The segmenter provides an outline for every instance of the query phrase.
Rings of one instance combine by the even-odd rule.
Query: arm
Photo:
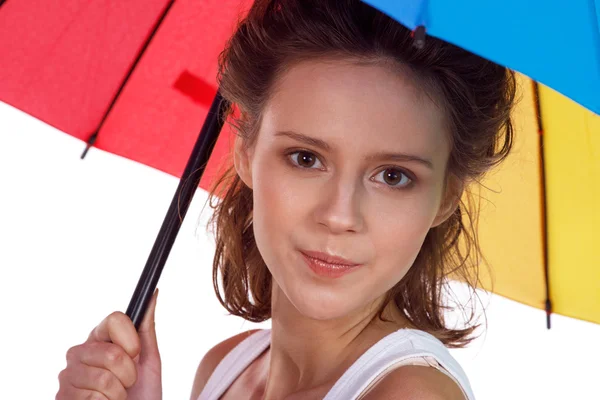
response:
[[[216,345],[207,352],[201,361],[197,369],[191,393],[190,400],[196,400],[202,391],[208,381],[214,370],[224,357],[238,344],[250,335],[259,330],[257,329],[240,333],[221,342]]]
[[[365,395],[364,400],[466,400],[461,389],[452,378],[434,368],[421,366],[405,366],[397,369],[388,374]]]

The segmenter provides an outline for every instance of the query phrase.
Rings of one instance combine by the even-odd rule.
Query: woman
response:
[[[229,312],[254,322],[272,319],[272,330],[243,332],[214,346],[200,362],[190,399],[474,399],[468,379],[446,348],[467,346],[477,326],[470,319],[462,330],[448,325],[444,318],[447,303],[444,294],[451,273],[474,285],[477,281],[477,263],[468,263],[471,249],[478,255],[476,235],[470,235],[463,224],[463,213],[470,215],[460,201],[470,185],[508,155],[512,142],[511,108],[516,88],[512,72],[435,38],[427,38],[423,48],[416,47],[409,31],[397,22],[357,0],[257,0],[229,42],[220,60],[219,80],[223,96],[233,104],[231,119],[239,134],[235,144],[233,167],[220,178],[213,191],[217,248],[213,269],[214,286],[221,303]],[[87,342],[69,350],[67,368],[61,372],[58,398],[161,399],[160,360],[153,323],[156,294],[138,334],[126,315],[114,312],[93,330]]]

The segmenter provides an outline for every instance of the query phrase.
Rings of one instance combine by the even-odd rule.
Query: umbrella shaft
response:
[[[162,271],[193,197],[195,193],[224,122],[224,116],[229,103],[217,92],[186,166],[176,191],[143,271],[133,294],[126,313],[131,319],[137,331],[140,325],[149,302],[159,280]]]

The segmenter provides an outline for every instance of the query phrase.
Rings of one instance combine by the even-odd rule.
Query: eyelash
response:
[[[294,167],[305,170],[311,169],[315,169],[322,170],[321,168],[303,167],[299,165],[295,162],[293,161],[291,156],[295,154],[303,153],[307,153],[316,157],[323,166],[325,165],[321,160],[321,156],[316,153],[312,151],[304,149],[296,149],[286,153],[286,157],[288,160]]]
[[[375,176],[377,176],[388,169],[392,169],[398,171],[403,175],[409,179],[409,183],[403,186],[393,186],[383,183],[384,187],[389,190],[405,190],[411,188],[415,184],[416,180],[412,174],[403,169],[393,165],[381,167]],[[316,157],[323,166],[325,164],[320,160],[320,156],[316,153],[312,151],[304,149],[296,149],[291,151],[287,152],[285,156],[288,162],[294,167],[300,169],[306,170],[313,169],[322,170],[321,168],[317,168],[305,167],[299,166],[296,162],[292,160],[292,155],[300,153],[307,153]],[[369,179],[373,181],[373,177]]]

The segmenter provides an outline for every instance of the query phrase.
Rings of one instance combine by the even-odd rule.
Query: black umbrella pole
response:
[[[156,287],[162,271],[174,243],[179,230],[204,171],[224,122],[225,111],[229,103],[217,92],[185,169],[148,259],[134,292],[126,312],[137,330],[141,323],[149,302]]]

